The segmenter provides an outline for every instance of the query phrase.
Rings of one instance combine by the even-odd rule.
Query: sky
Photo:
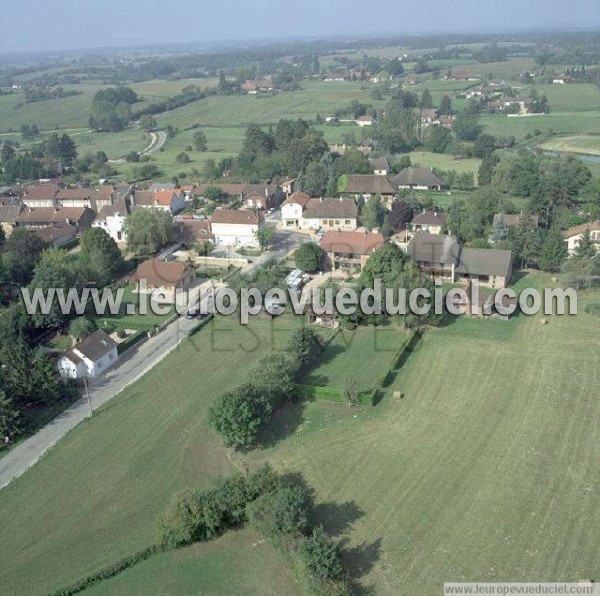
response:
[[[600,0],[360,0],[122,0],[0,0],[0,53],[146,45],[155,43],[200,42],[318,36],[327,37],[349,34],[409,34],[439,32],[482,32],[550,28],[600,28]]]

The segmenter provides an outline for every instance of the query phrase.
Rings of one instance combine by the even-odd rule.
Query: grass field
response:
[[[556,137],[552,139],[540,144],[539,147],[546,150],[574,153],[579,153],[595,155],[600,155],[600,136],[573,135],[573,136]]]
[[[378,407],[366,410],[316,401],[280,411],[264,448],[245,455],[227,453],[203,421],[212,396],[237,383],[262,355],[281,347],[296,323],[285,317],[242,328],[230,319],[218,319],[126,391],[77,428],[30,471],[0,492],[0,540],[4,548],[0,583],[3,593],[37,594],[50,592],[150,543],[153,520],[171,494],[186,485],[206,486],[212,479],[241,465],[270,461],[278,468],[303,472],[316,491],[320,517],[332,534],[346,539],[345,558],[354,575],[381,594],[435,594],[444,580],[573,580],[597,577],[600,527],[592,523],[600,506],[600,403],[595,395],[600,382],[600,318],[583,312],[585,303],[600,303],[600,292],[585,294],[577,317],[549,317],[548,325],[524,316],[505,322],[461,319],[442,329],[427,332],[396,379],[394,387],[406,395],[400,402],[386,396]],[[153,558],[95,589],[107,593],[187,593],[192,585],[207,585],[210,593],[223,593],[248,572],[248,586],[256,593],[295,593],[285,566],[273,567],[274,553],[243,547],[257,540],[243,532],[223,539]]]
[[[408,337],[407,332],[394,325],[376,328],[358,328],[352,331],[341,330],[331,342],[302,382],[309,385],[334,387],[341,390],[348,380],[361,391],[368,391],[378,386],[378,382],[383,374],[390,369],[391,361]]]
[[[417,164],[421,166],[433,168],[433,167],[445,170],[455,170],[460,173],[469,172],[473,173],[475,178],[475,183],[477,180],[477,174],[481,161],[479,158],[471,158],[461,159],[451,155],[420,151],[414,151],[409,154],[413,165]]]

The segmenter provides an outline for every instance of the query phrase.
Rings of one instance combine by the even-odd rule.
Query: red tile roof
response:
[[[310,196],[303,192],[297,191],[292,194],[284,201],[282,205],[291,204],[297,204],[305,207],[309,200],[310,200]]]
[[[384,244],[385,240],[382,234],[357,231],[327,231],[323,236],[320,243],[321,248],[326,252],[343,253],[349,253],[367,255],[371,253]]]
[[[213,212],[211,220],[212,224],[228,224],[251,225],[257,225],[265,219],[261,211],[258,212],[250,210],[237,210],[219,209]]]

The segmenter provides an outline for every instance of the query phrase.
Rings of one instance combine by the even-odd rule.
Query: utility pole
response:
[[[85,372],[83,378],[85,390],[90,412],[90,417],[94,416],[93,415],[93,410],[87,382],[87,378]]]

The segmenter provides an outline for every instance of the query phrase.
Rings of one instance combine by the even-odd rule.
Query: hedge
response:
[[[138,331],[154,331],[157,326],[156,323],[150,323],[135,321],[125,318],[126,319],[106,318],[95,318],[94,320],[98,328],[102,329],[105,324],[110,327],[128,329],[132,329]]]
[[[209,313],[205,318],[198,322],[198,324],[193,327],[188,333],[188,337],[192,337],[194,335],[199,331],[210,321],[214,318],[214,314],[213,313]]]
[[[136,331],[136,332],[128,337],[116,347],[119,354],[121,354],[144,339],[147,335],[147,331],[140,331]]]
[[[310,400],[320,400],[331,401],[339,403],[345,403],[345,399],[342,391],[334,387],[317,386],[306,384],[297,384],[298,391],[301,397]],[[374,400],[373,391],[364,391],[359,393],[359,403],[366,405],[372,405]]]

